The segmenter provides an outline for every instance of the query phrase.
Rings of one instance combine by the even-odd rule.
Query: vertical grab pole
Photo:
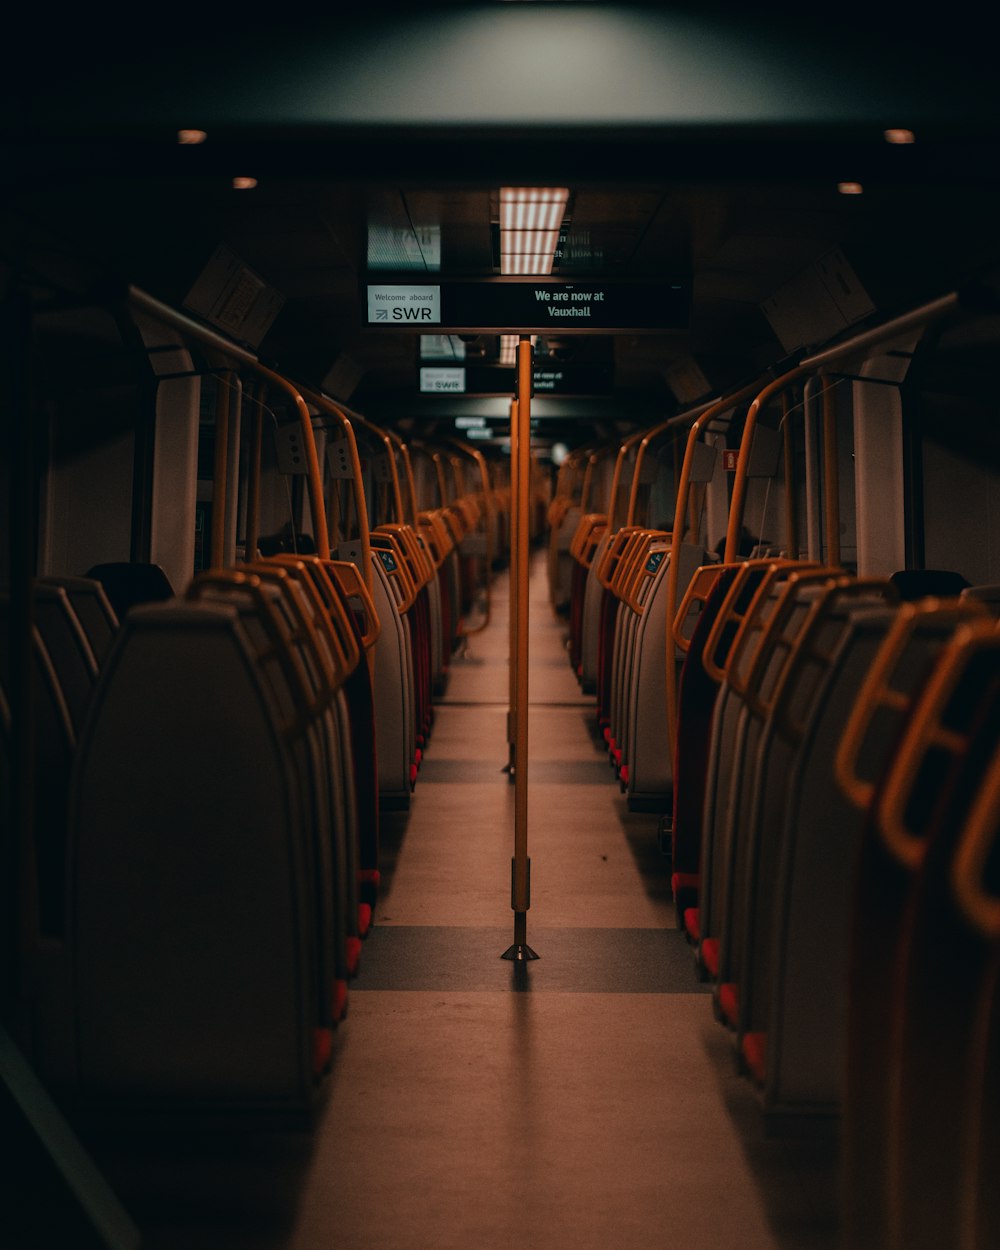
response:
[[[507,771],[511,782],[515,780],[515,748],[516,736],[515,721],[517,664],[516,660],[517,581],[518,493],[517,489],[518,475],[517,455],[518,441],[518,400],[513,398],[510,411],[510,479],[511,501],[510,517],[509,608],[509,645],[508,654],[509,688],[507,725],[508,759]]]
[[[786,533],[786,545],[788,557],[797,560],[799,556],[799,540],[796,508],[797,502],[797,486],[794,457],[794,445],[790,415],[791,408],[787,391],[782,393],[783,415],[782,421],[783,435],[785,491]]]
[[[527,944],[526,915],[530,905],[530,861],[528,855],[527,800],[528,693],[528,589],[530,525],[529,520],[531,476],[530,455],[530,400],[532,384],[532,350],[530,337],[521,335],[518,347],[516,418],[512,423],[512,466],[516,466],[516,493],[515,497],[516,537],[514,572],[516,599],[511,601],[515,622],[515,733],[514,756],[515,810],[515,843],[512,864],[512,905],[515,915],[513,944],[501,957],[521,964],[539,957]]]
[[[828,560],[831,565],[839,566],[841,561],[839,481],[837,445],[837,422],[833,384],[828,377],[824,377],[822,395],[823,473],[825,503],[824,518],[827,537]]]
[[[260,384],[254,397],[247,494],[247,512],[244,557],[246,563],[251,563],[258,558],[261,469],[263,422],[263,414],[266,398],[266,384]]]
[[[212,568],[222,568],[225,562],[225,522],[228,503],[227,492],[228,452],[233,373],[227,372],[216,377],[215,438],[211,527],[210,532],[210,564]]]

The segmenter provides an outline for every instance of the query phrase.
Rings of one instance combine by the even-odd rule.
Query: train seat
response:
[[[360,835],[350,712],[343,687],[348,673],[358,665],[361,653],[353,630],[335,628],[330,611],[334,601],[322,595],[317,580],[303,561],[279,556],[244,567],[279,592],[275,600],[285,617],[289,638],[298,651],[319,715],[323,762],[329,796],[329,837],[333,840],[337,857],[335,876],[339,891],[339,906],[345,908],[348,975],[356,975],[361,955],[361,943],[370,926],[371,909],[359,902],[360,860]]]
[[[848,911],[857,819],[837,788],[831,764],[843,726],[874,657],[897,613],[888,581],[845,577],[809,589],[801,601],[809,607],[802,627],[770,641],[791,649],[780,679],[769,698],[754,769],[753,791],[743,828],[743,876],[736,883],[731,909],[728,959],[741,988],[740,1047],[749,1035],[754,1064],[747,1067],[762,1088],[764,1113],[772,1121],[835,1116],[839,1110]],[[888,732],[881,742],[871,737],[866,746],[866,767],[874,772],[892,743]]]
[[[848,919],[848,959],[841,1126],[844,1196],[843,1221],[847,1245],[881,1244],[888,1232],[888,1165],[886,1147],[890,1133],[890,1086],[896,1066],[894,1047],[897,1013],[895,995],[913,868],[889,852],[881,831],[883,800],[894,774],[896,793],[912,762],[904,759],[906,736],[941,669],[940,660],[959,629],[987,617],[984,609],[966,600],[905,602],[870,671],[837,748],[835,766],[838,783],[858,811],[861,823],[854,865]],[[924,832],[935,806],[934,787],[942,778],[939,766],[926,771],[931,790],[911,791],[906,819],[916,822],[918,832]],[[869,772],[868,742],[880,721],[892,738],[889,761],[880,775]],[[919,839],[908,848],[920,854]]]
[[[956,571],[944,569],[906,569],[896,571],[890,576],[890,580],[900,599],[904,601],[911,601],[930,596],[941,598],[958,597],[970,584],[967,579]]]
[[[335,1017],[330,985],[319,973],[331,937],[324,930],[311,815],[302,792],[291,742],[304,728],[289,721],[234,603],[173,602],[133,608],[95,693],[95,705],[76,758],[69,866],[77,1088],[85,1099],[147,1101],[155,1104],[298,1109],[314,1105]]]
[[[331,979],[338,1020],[346,1008],[346,983],[357,972],[361,945],[357,904],[357,858],[352,779],[344,761],[344,731],[332,658],[323,643],[297,572],[267,560],[232,571],[211,570],[195,576],[186,595],[191,602],[214,601],[234,604],[258,656],[265,657],[263,672],[288,723],[298,727],[293,746],[299,786],[311,820],[314,870],[319,884],[323,931],[330,934],[328,969],[322,975]]]
[[[612,761],[617,775],[628,759],[629,745],[628,701],[630,696],[631,676],[637,664],[636,642],[644,617],[645,606],[651,587],[652,570],[663,559],[660,552],[653,554],[654,543],[663,536],[645,529],[637,528],[609,582],[609,590],[616,601],[616,618],[611,663],[610,698],[608,715],[612,738]]]
[[[939,649],[965,614],[928,600],[919,607],[854,607],[846,631],[816,678],[800,661],[794,666],[774,714],[776,732],[768,764],[774,784],[766,787],[756,889],[745,932],[746,1008],[740,1030],[766,1033],[769,1042],[764,1105],[772,1116],[837,1116],[844,1102],[844,1053],[851,1007],[846,998],[852,943],[857,943],[857,958],[870,965],[881,960],[882,908],[851,938],[852,894],[864,831],[864,805],[846,803],[832,762],[846,733],[858,742],[859,709],[867,707],[866,689],[890,690],[865,726],[857,756],[866,780],[858,787],[870,795],[891,762],[899,734]]]
[[[598,577],[598,569],[603,561],[610,538],[606,523],[596,536],[596,543],[589,555],[590,562],[587,570],[581,614],[580,635],[580,685],[584,693],[596,695],[598,686],[599,646],[603,597],[603,587]]]
[[[156,564],[137,562],[107,562],[92,566],[83,576],[100,582],[119,623],[133,606],[144,603],[165,601],[174,596],[175,591],[162,567]]]
[[[690,639],[678,682],[678,712],[674,756],[671,831],[671,889],[679,924],[696,943],[699,939],[697,899],[698,881],[698,849],[707,762],[707,745],[718,685],[709,675],[702,661],[703,647],[741,565],[710,566],[707,572],[698,570],[688,588],[692,591],[700,585],[701,607]]]
[[[61,939],[65,932],[65,858],[67,814],[71,773],[77,737],[74,720],[55,666],[37,626],[33,626],[31,633],[32,652],[30,669],[31,697],[34,714],[34,779],[32,787],[35,831],[38,921],[42,935]],[[10,598],[0,593],[0,691],[9,717],[13,708]],[[11,773],[13,741],[6,735],[4,772]]]
[[[66,591],[63,587],[37,581],[34,590],[34,620],[57,675],[76,734],[79,734],[98,673],[98,663],[93,649]]]
[[[770,711],[799,644],[827,600],[826,589],[840,580],[853,587],[852,578],[840,579],[833,568],[811,567],[794,571],[777,564],[766,573],[744,621],[726,679],[741,711],[737,743],[728,784],[724,821],[713,830],[718,852],[714,857],[714,875],[705,881],[712,899],[712,933],[718,940],[718,983],[740,986],[740,1010],[744,1010],[746,969],[741,966],[745,908],[754,875],[754,860],[758,843],[759,782],[762,760],[766,758],[772,727]],[[739,1016],[731,1022],[738,1028]]]
[[[413,703],[413,671],[408,622],[400,610],[400,597],[389,576],[396,568],[387,569],[386,553],[372,551],[374,609],[382,626],[375,645],[374,692],[377,767],[380,805],[384,810],[408,810],[412,785],[416,779],[413,762],[416,748]]]
[[[968,586],[960,592],[960,598],[971,598],[981,603],[995,616],[1000,616],[1000,583],[994,584],[985,584]]]
[[[581,518],[571,544],[570,554],[573,561],[571,614],[570,619],[569,658],[572,669],[585,693],[592,693],[593,683],[592,662],[588,662],[589,642],[593,630],[595,601],[592,588],[597,584],[592,575],[593,562],[601,548],[602,540],[607,530],[607,516],[603,513],[585,513]]]
[[[379,825],[380,819],[376,745],[374,690],[367,656],[377,641],[381,628],[370,592],[357,565],[347,561],[322,561],[317,557],[306,557],[303,563],[312,576],[327,607],[326,614],[333,632],[339,636],[349,670],[343,682],[350,723],[350,739],[360,845],[359,879],[361,903],[367,910],[367,923],[362,920],[362,931],[370,925],[381,879],[379,864]],[[356,664],[348,656],[348,633],[352,634],[358,657]]]
[[[672,753],[663,746],[668,740],[664,694],[668,653],[672,654],[676,677],[684,664],[684,652],[676,642],[670,648],[666,616],[669,565],[674,553],[661,542],[652,546],[646,568],[649,581],[634,637],[632,667],[626,678],[628,684],[622,710],[626,732],[624,754],[628,764],[625,791],[628,810],[666,812],[672,809],[675,778]],[[677,547],[677,590],[682,602],[695,571],[704,564],[705,549],[697,544],[683,542]],[[668,630],[673,638],[673,621]]]
[[[684,674],[688,664],[686,659],[680,673],[687,687],[685,724],[692,735],[682,742],[680,725],[677,734],[677,755],[676,783],[681,793],[672,830],[672,856],[675,884],[686,892],[675,899],[675,904],[698,918],[699,939],[696,948],[696,965],[701,973],[714,978],[713,968],[717,968],[718,942],[712,937],[705,948],[705,931],[701,921],[700,892],[703,868],[703,829],[710,818],[707,806],[711,794],[713,801],[716,773],[712,747],[729,693],[724,679],[732,645],[767,566],[765,562],[745,562],[732,568],[731,578],[723,571],[725,583],[702,631],[692,668],[699,664],[707,680],[703,682],[700,673]],[[692,713],[696,707],[701,711],[697,717]]]
[[[615,575],[640,527],[631,526],[618,529],[609,537],[599,561],[595,556],[593,569],[601,587],[598,614],[596,644],[596,700],[595,713],[599,729],[607,742],[613,737],[612,702],[615,685],[615,661],[619,648],[620,625],[619,620],[620,601],[610,588]]]
[[[958,836],[948,875],[952,893],[943,900],[942,915],[938,918],[944,942],[950,945],[956,930],[965,948],[961,958],[979,970],[976,978],[962,978],[962,994],[953,993],[948,1003],[954,1014],[954,1028],[961,1035],[962,1061],[966,1076],[959,1106],[948,1109],[963,1126],[963,1147],[956,1190],[956,1240],[963,1250],[985,1250],[1000,1243],[1000,1196],[995,1185],[1000,1159],[1000,902],[1000,884],[995,867],[1000,861],[1000,749],[984,769],[984,778]],[[936,1066],[955,1067],[951,1046],[942,1056],[937,1048],[949,1040],[940,1029],[928,1040],[929,1060]]]
[[[701,943],[697,959],[708,970],[701,952],[706,940],[718,944],[725,904],[726,877],[730,846],[731,801],[742,768],[744,745],[745,703],[731,677],[736,668],[750,668],[759,638],[748,627],[758,612],[772,611],[779,595],[781,581],[803,565],[787,561],[764,561],[748,563],[738,582],[731,588],[725,611],[719,613],[702,657],[719,683],[712,718],[699,846],[699,889],[698,900]],[[724,673],[714,662],[722,637],[732,629]],[[708,947],[714,958],[721,955],[721,944]],[[720,964],[711,979],[723,976]]]
[[[988,952],[964,919],[954,913],[952,875],[956,845],[1000,747],[1000,636],[991,619],[956,631],[908,724],[895,768],[887,779],[878,812],[878,828],[889,857],[899,862],[907,884],[893,980],[892,1061],[893,1080],[888,1107],[888,1219],[891,1243],[920,1250],[946,1243],[963,1214],[965,1126],[956,1109],[969,1107],[967,1079],[978,1047],[978,1023],[969,1011],[982,983]]]
[[[81,625],[99,666],[103,663],[112,645],[118,629],[119,623],[101,582],[94,578],[87,578],[64,575],[45,575],[36,579],[36,586],[58,586],[64,590]]]

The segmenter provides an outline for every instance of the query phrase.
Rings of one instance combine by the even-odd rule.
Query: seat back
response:
[[[74,771],[69,865],[77,1084],[86,1097],[141,1104],[296,1108],[314,1105],[330,1028],[329,993],[319,973],[329,936],[319,912],[312,822],[293,748],[308,728],[300,689],[284,708],[277,703],[277,673],[285,660],[259,653],[232,602],[175,602],[132,609],[98,687]]]

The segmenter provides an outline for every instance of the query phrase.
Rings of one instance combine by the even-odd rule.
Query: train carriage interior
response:
[[[1000,129],[994,44],[973,7],[750,11],[744,6],[508,0],[263,17],[218,9],[166,16],[29,13],[3,90],[1,218],[0,603],[0,1250],[476,1250],[572,1246],[577,1250],[996,1250],[1000,1235],[1000,419]]]

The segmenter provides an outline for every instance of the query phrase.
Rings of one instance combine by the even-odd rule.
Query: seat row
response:
[[[408,527],[383,527],[371,534],[371,591],[356,563],[287,553],[197,574],[183,594],[123,597],[120,620],[109,598],[129,569],[96,568],[99,577],[36,580],[33,629],[34,794],[29,853],[37,880],[39,989],[32,1003],[32,1059],[47,1082],[66,1097],[83,1102],[289,1108],[313,1106],[330,1066],[334,1031],[346,1013],[349,979],[356,973],[379,887],[380,810],[408,804],[431,728],[435,687],[440,691],[454,642],[451,574],[458,545],[430,519],[420,541]],[[13,760],[11,655],[2,665],[4,770]]]
[[[1000,1221],[990,1179],[1000,1158],[997,1120],[1000,941],[1000,880],[996,873],[1000,813],[1000,606],[996,587],[961,587],[962,579],[861,578],[840,568],[796,560],[766,558],[704,564],[691,575],[673,626],[680,661],[673,757],[667,769],[665,827],[677,921],[690,942],[699,975],[711,983],[714,1016],[732,1033],[736,1064],[757,1091],[768,1131],[834,1130],[842,1138],[845,1244],[852,1250],[959,1244],[971,1250],[997,1244]],[[629,793],[627,768],[644,757],[622,695],[643,667],[642,601],[654,585],[666,538],[635,528],[606,540],[596,703],[622,790]],[[667,752],[667,735],[649,718],[645,750]],[[655,645],[668,649],[662,625]]]

